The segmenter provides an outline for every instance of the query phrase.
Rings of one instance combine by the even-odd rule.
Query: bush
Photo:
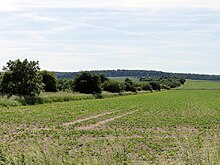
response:
[[[161,90],[160,85],[158,82],[150,82],[150,85],[152,89],[156,91],[160,91]]]
[[[133,82],[131,82],[133,81],[128,78],[126,78],[125,80],[124,87],[125,92],[126,91],[137,92],[137,91]]]
[[[161,87],[163,89],[170,90],[170,86],[162,84]]]
[[[101,95],[103,94],[97,93],[93,95],[95,96],[94,97],[97,99],[102,99],[105,98]]]
[[[152,88],[150,84],[149,83],[145,83],[141,85],[142,90],[149,91],[153,92],[152,91]]]
[[[142,88],[141,87],[137,87],[136,90],[138,91],[142,91]]]
[[[59,92],[55,94],[51,93],[41,93],[41,95],[36,97],[37,96],[32,96],[20,97],[15,100],[22,105],[33,105],[49,103],[58,102],[64,102],[76,100],[81,100],[94,99],[99,97],[101,96],[93,95],[80,94],[66,93]]]
[[[182,85],[184,85],[186,81],[184,78],[180,78],[179,81]]]
[[[69,79],[57,79],[56,85],[57,83],[57,90],[59,91],[70,92],[74,90],[73,87],[73,80]]]
[[[118,93],[122,91],[123,89],[121,83],[113,80],[110,80],[106,81],[103,85],[103,90],[106,91],[114,93]]]
[[[7,98],[6,96],[2,97],[4,96],[0,96],[0,106],[4,107],[13,106],[18,106],[22,104],[18,101],[19,97],[15,96],[10,97],[12,98]]]

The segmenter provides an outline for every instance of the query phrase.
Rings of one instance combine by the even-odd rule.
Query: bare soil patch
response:
[[[128,112],[124,114],[111,118],[101,121],[95,124],[90,125],[85,127],[79,127],[78,130],[93,130],[95,128],[101,126],[99,125],[103,125],[110,122],[123,117],[130,115],[140,110],[136,110],[134,111]]]
[[[103,116],[108,115],[121,111],[122,110],[118,110],[118,111],[109,112],[103,113],[93,116],[88,117],[83,119],[78,119],[74,121],[62,124],[62,126],[68,126],[73,125],[77,123],[79,123],[93,119],[98,118]]]

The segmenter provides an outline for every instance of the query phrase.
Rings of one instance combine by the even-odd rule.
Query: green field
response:
[[[220,164],[220,90],[172,90],[170,91],[158,92],[146,94],[109,98],[98,100],[85,100],[29,106],[21,106],[9,108],[0,108],[0,164],[88,164],[193,164]]]
[[[185,85],[179,88],[182,89],[190,89],[194,90],[195,89],[209,89],[216,90],[220,90],[220,81],[202,81],[196,80],[198,81],[194,80],[190,80],[186,81]]]

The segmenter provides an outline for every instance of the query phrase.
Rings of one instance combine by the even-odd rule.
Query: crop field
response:
[[[199,89],[203,90],[204,89],[219,90],[220,90],[220,81],[202,81],[196,80],[198,81],[194,80],[190,80],[186,81],[185,85],[179,88],[182,89],[197,89],[195,90]]]
[[[157,92],[153,93],[95,100],[84,100],[29,106],[22,106],[0,109],[0,164],[88,164],[193,164],[220,164],[220,90],[170,90],[172,91]]]

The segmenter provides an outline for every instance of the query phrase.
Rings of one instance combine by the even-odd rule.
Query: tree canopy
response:
[[[92,94],[97,93],[101,93],[101,80],[100,76],[93,74],[92,74],[88,72],[82,72],[75,78],[74,83],[74,91],[82,93]]]
[[[44,91],[47,92],[57,92],[56,78],[54,73],[52,72],[51,72],[44,70],[45,71],[41,71],[42,77],[42,81],[44,84]]]
[[[3,74],[1,86],[1,93],[10,96],[14,95],[23,96],[34,96],[39,95],[42,88],[43,87],[42,78],[41,74],[39,73],[40,69],[38,61],[29,61],[26,59],[23,61],[19,60],[12,61],[10,60],[3,68],[4,73]]]

